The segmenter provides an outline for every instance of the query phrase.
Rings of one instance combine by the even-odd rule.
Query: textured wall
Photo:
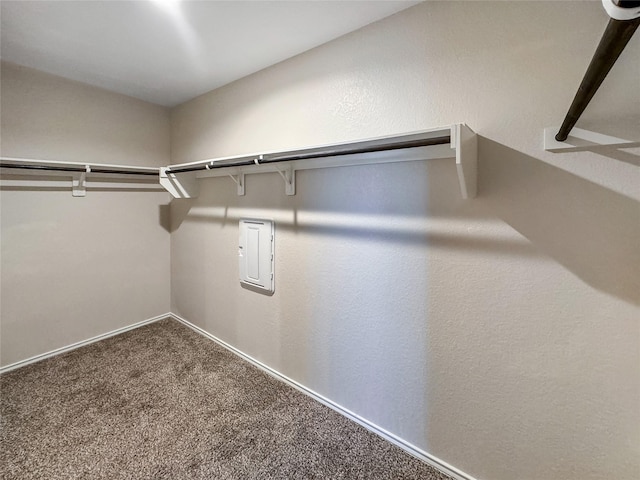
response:
[[[169,251],[170,236],[162,221],[169,196],[164,192],[88,190],[86,198],[73,198],[69,188],[52,189],[36,182],[29,188],[3,186],[0,193],[1,211],[1,363],[6,365],[164,313],[169,310]],[[166,109],[92,87],[9,64],[2,64],[2,156],[107,163],[160,165],[169,163],[169,114]]]
[[[3,156],[82,162],[159,166],[167,164],[170,148],[168,109],[98,88],[9,63],[2,62],[2,144]]]
[[[640,467],[639,293],[640,181],[637,152],[551,154],[542,151],[542,128],[561,122],[608,19],[598,2],[427,2],[178,107],[172,112],[172,162],[179,162],[272,149],[297,147],[408,131],[464,121],[481,134],[479,198],[462,202],[451,160],[298,172],[296,197],[285,197],[282,180],[275,174],[247,176],[247,196],[238,197],[229,178],[203,180],[200,198],[172,202],[172,310],[273,368],[479,479],[510,480],[637,478]],[[634,38],[578,126],[621,136],[637,136],[640,128],[640,93],[636,87],[640,62],[640,42]],[[271,298],[241,288],[238,282],[237,220],[248,215],[276,219],[276,292]]]

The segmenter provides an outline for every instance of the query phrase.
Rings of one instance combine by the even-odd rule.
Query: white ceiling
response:
[[[1,0],[1,59],[104,88],[165,106],[173,106],[286,59],[418,3],[414,1],[192,1],[185,0],[85,1],[26,1]]]

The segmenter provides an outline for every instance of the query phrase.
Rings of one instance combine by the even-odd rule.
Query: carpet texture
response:
[[[176,321],[166,319],[0,376],[0,479],[207,479],[413,479],[446,480],[450,478],[344,417],[274,378]]]

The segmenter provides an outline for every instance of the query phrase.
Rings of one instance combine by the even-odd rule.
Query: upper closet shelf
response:
[[[33,186],[33,181],[45,182],[47,188],[71,188],[72,195],[78,197],[85,196],[87,186],[103,189],[114,189],[113,185],[117,183],[115,188],[120,189],[124,188],[145,189],[158,189],[157,180],[159,172],[159,168],[122,165],[70,162],[7,157],[0,157],[0,172],[2,176],[2,186],[27,187]]]
[[[297,170],[399,162],[446,158],[455,158],[461,194],[463,198],[474,198],[476,194],[477,176],[477,139],[475,133],[464,124],[455,124],[450,126],[410,133],[300,149],[211,159],[160,168],[160,184],[176,198],[190,198],[198,196],[200,178],[224,176],[229,176],[237,185],[239,195],[244,195],[245,187],[244,178],[246,174],[277,172],[284,179],[286,195],[295,195],[295,174]]]

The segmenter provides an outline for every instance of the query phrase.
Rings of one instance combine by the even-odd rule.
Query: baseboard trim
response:
[[[194,331],[206,337],[267,373],[292,387],[362,426],[368,430],[380,436],[415,457],[457,480],[476,480],[476,479],[438,458],[422,450],[349,410],[284,375],[263,363],[255,359],[178,315],[171,313],[168,316],[188,327]]]
[[[282,374],[276,370],[257,360],[185,319],[173,313],[170,312],[154,317],[63,347],[10,364],[0,368],[0,375],[20,368],[76,349],[167,318],[171,318],[220,345],[268,374],[285,383],[385,439],[415,457],[457,480],[476,480],[476,479],[438,458],[422,450],[349,410]]]
[[[0,368],[0,375],[19,368],[71,351],[76,349],[123,333],[155,322],[167,318],[176,318],[170,313],[161,315],[144,320],[125,327],[120,328],[82,341],[41,354],[16,362]]]

